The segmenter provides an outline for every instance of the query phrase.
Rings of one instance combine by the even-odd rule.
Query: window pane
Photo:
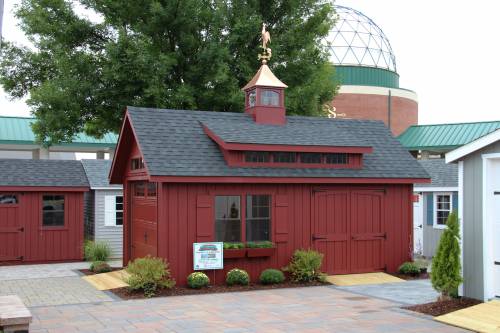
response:
[[[251,107],[255,106],[256,98],[256,92],[257,91],[254,90],[250,91],[248,95],[248,99],[249,107]]]
[[[145,195],[145,183],[143,182],[139,182],[134,184],[134,196],[136,196],[141,197]]]
[[[277,92],[270,90],[262,90],[261,93],[261,103],[262,105],[279,106],[279,95]]]
[[[8,194],[0,194],[0,204],[17,204],[18,202],[17,197],[16,195]]]
[[[290,152],[275,152],[277,153],[273,153],[273,161],[276,163],[295,163],[296,161],[296,153]]]
[[[43,195],[43,226],[64,226],[64,195]]]
[[[270,220],[270,216],[271,195],[247,195],[246,224],[246,241],[260,241],[271,240],[270,233],[271,228]]]
[[[267,152],[254,152],[248,151],[250,152],[245,152],[245,161],[248,162],[255,162],[259,163],[268,162],[270,161],[270,154]]]
[[[156,183],[148,183],[148,192],[147,196],[150,197],[156,197]]]
[[[215,196],[215,233],[216,241],[231,242],[241,241],[241,227],[240,204],[240,196]]]
[[[321,154],[317,153],[301,153],[300,156],[301,162],[304,163],[321,163]]]
[[[347,164],[348,162],[348,155],[344,153],[328,153],[330,154],[325,154],[327,164]]]

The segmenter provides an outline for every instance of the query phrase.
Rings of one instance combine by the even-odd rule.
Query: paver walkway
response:
[[[336,288],[364,295],[386,299],[395,302],[403,304],[421,304],[435,301],[439,295],[432,287],[430,280],[426,279],[424,280],[414,280],[401,283],[373,284],[375,285],[363,285],[339,287]]]
[[[389,301],[361,296],[330,287],[311,287],[307,288],[282,289],[250,292],[173,297],[140,300],[59,306],[33,308],[32,312],[34,317],[30,333],[71,332],[265,332],[372,332],[376,333],[403,332],[468,332],[463,330],[436,322],[428,317],[416,315],[397,308],[398,304]]]
[[[81,278],[80,274],[76,270],[90,267],[88,262],[79,262],[75,263],[48,264],[34,265],[0,266],[0,296],[17,294],[22,300],[27,307],[68,304],[92,303],[116,300],[108,294],[97,290]],[[111,262],[111,266],[121,266],[121,261]]]

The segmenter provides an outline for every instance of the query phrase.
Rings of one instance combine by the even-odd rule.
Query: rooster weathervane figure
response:
[[[267,44],[271,42],[271,39],[269,31],[266,31],[266,26],[264,22],[262,25],[261,38],[262,42],[262,46],[261,46],[263,50],[262,54],[259,54],[258,57],[259,60],[262,60],[262,64],[266,64],[269,59],[271,58],[272,52],[271,48],[267,48]]]

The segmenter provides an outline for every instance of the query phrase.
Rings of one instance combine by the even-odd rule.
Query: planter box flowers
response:
[[[246,251],[246,250],[243,243],[238,242],[236,243],[224,243],[224,248],[223,255],[224,259],[237,258],[241,258],[245,257]]]
[[[273,242],[268,241],[264,241],[262,242],[248,242],[246,243],[247,251],[247,257],[267,257],[271,256],[275,253],[276,249]]]

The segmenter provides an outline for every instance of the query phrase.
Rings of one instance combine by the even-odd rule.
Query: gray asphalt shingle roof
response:
[[[0,186],[17,186],[50,187],[88,187],[89,185],[82,165],[80,161],[70,160],[39,160],[17,159],[0,159],[0,167],[1,173],[0,182]]]
[[[89,183],[91,188],[102,187],[107,187],[115,189],[121,189],[122,187],[121,185],[109,184],[108,176],[111,165],[111,160],[93,159],[95,160],[80,160],[83,166]]]
[[[346,123],[337,121],[325,121],[321,118],[308,117],[306,123],[302,117],[289,117],[286,126],[272,125],[262,125],[255,122],[249,117],[240,117],[233,119],[229,118],[222,122],[219,120],[204,120],[202,123],[225,142],[251,144],[303,145],[318,146],[330,146],[371,147],[370,143],[363,137],[356,136],[351,130],[353,126]]]
[[[380,178],[428,178],[428,175],[420,165],[401,145],[391,134],[382,122],[365,120],[341,120],[322,118],[295,116],[287,116],[288,124],[283,127],[291,126],[301,131],[304,138],[312,142],[314,136],[322,134],[329,126],[333,132],[338,131],[339,135],[329,134],[328,139],[318,138],[318,142],[328,143],[332,146],[338,146],[339,142],[346,143],[341,136],[346,133],[357,142],[369,142],[373,149],[373,154],[364,154],[363,169],[290,168],[228,167],[219,148],[204,132],[201,124],[221,124],[218,128],[221,134],[221,126],[239,124],[239,129],[254,122],[248,114],[199,111],[173,110],[128,107],[128,112],[150,174],[154,176],[210,176],[273,177],[345,177]],[[276,126],[268,125],[255,125],[261,127],[263,132],[269,133]],[[285,128],[280,133],[288,132]],[[321,132],[317,130],[320,126]]]
[[[431,183],[415,184],[415,186],[422,187],[458,187],[458,165],[455,163],[446,164],[444,159],[430,159],[426,160],[419,160],[419,162],[429,174],[431,177]]]

